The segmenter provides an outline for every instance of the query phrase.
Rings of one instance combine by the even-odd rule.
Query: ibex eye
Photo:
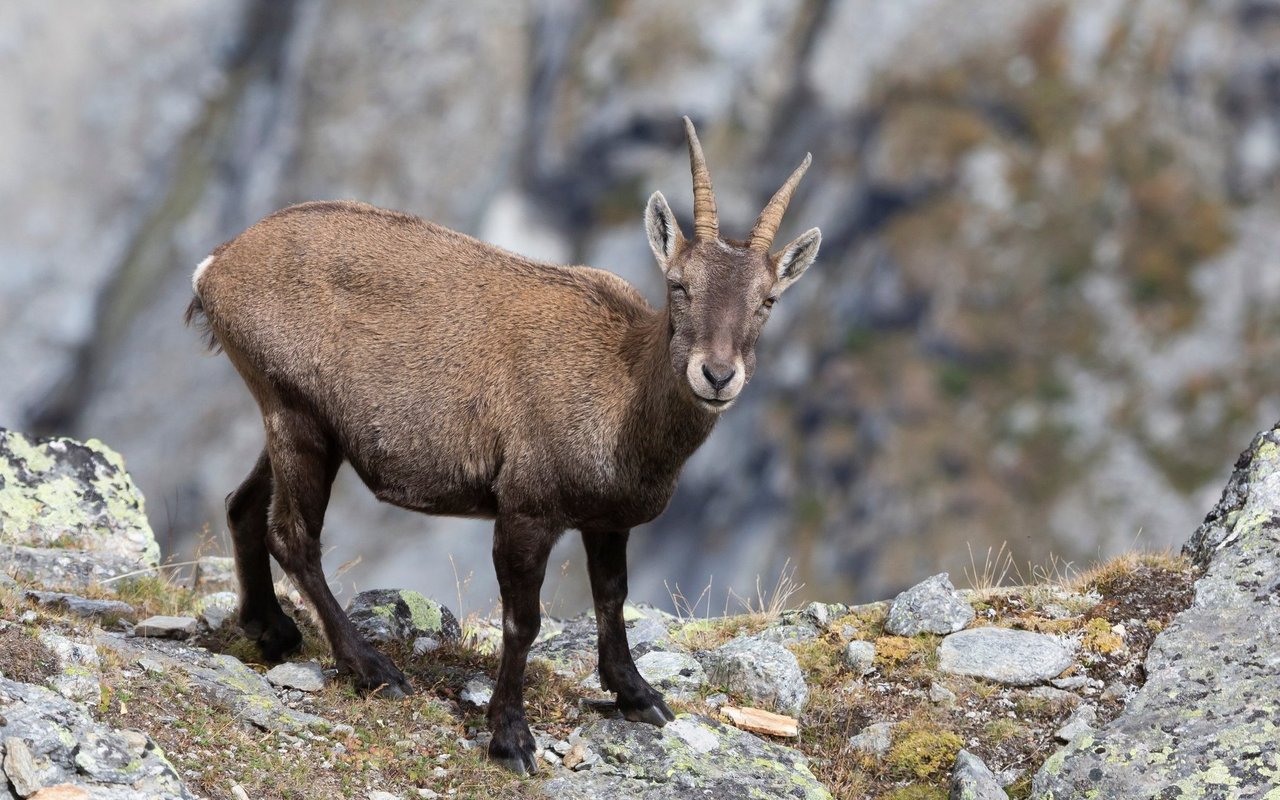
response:
[[[768,297],[762,302],[761,307],[766,310],[768,310],[772,308],[776,302],[777,298],[773,297]]]

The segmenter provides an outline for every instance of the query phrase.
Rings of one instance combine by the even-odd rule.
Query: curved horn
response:
[[[712,185],[702,148],[692,122],[687,115],[683,119],[688,140],[694,196],[694,238],[718,239],[718,217]]]
[[[811,154],[807,153],[805,158],[783,185],[775,194],[760,214],[748,238],[748,248],[755,251],[769,252],[785,212],[798,184],[812,162]]]

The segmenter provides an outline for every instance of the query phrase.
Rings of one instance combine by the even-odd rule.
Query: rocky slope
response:
[[[0,429],[0,798],[134,798],[481,797],[660,798],[691,793],[760,798],[1076,798],[1100,791],[1117,800],[1167,796],[1167,786],[1203,798],[1263,798],[1280,789],[1269,702],[1274,696],[1276,518],[1280,518],[1280,426],[1255,438],[1214,511],[1187,545],[1189,560],[1137,555],[1114,560],[1077,579],[959,593],[945,575],[933,576],[887,602],[858,606],[816,603],[787,611],[785,591],[768,606],[738,617],[678,617],[648,606],[628,606],[628,635],[639,669],[678,710],[678,720],[662,730],[620,719],[596,680],[593,619],[547,620],[532,654],[527,703],[544,764],[542,775],[523,781],[486,762],[483,718],[501,636],[499,620],[474,615],[460,623],[444,605],[407,590],[361,592],[347,607],[353,622],[395,656],[420,692],[403,703],[361,698],[335,671],[319,634],[286,582],[279,589],[305,631],[304,650],[290,663],[268,669],[234,629],[230,569],[224,559],[205,559],[189,580],[160,565],[138,493],[117,455],[99,443],[32,439]]]
[[[1274,81],[1280,14],[1271,0],[983,0],[644,2],[485,2],[204,0],[91,3],[73,15],[40,0],[15,0],[0,10],[0,95],[10,109],[0,142],[0,425],[106,437],[127,451],[162,543],[193,551],[205,523],[220,538],[221,499],[251,465],[261,437],[251,403],[223,359],[208,360],[178,323],[191,269],[214,245],[276,207],[296,200],[350,196],[409,210],[535,255],[610,267],[653,293],[658,285],[639,222],[645,196],[660,187],[682,214],[690,207],[678,117],[691,113],[704,133],[727,230],[741,230],[806,148],[818,165],[793,205],[791,225],[824,227],[821,262],[775,312],[752,387],[691,465],[671,510],[636,541],[633,585],[639,598],[671,607],[664,580],[696,595],[714,573],[715,610],[728,586],[745,596],[791,555],[812,597],[878,598],[944,568],[959,576],[974,551],[1009,540],[1020,564],[1177,543],[1210,504],[1240,440],[1280,414],[1275,370],[1280,246],[1275,207],[1280,137]],[[474,571],[470,607],[493,597],[485,525],[419,518],[379,507],[345,475],[329,518],[334,565],[362,556],[345,580],[439,592],[456,581],[448,559],[388,559],[387,543],[417,536],[423,553],[453,552],[461,575]],[[558,596],[569,610],[584,607],[584,575],[571,546],[561,558],[573,560]]]

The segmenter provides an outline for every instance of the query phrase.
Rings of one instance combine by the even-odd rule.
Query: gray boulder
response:
[[[808,688],[797,660],[793,653],[778,644],[755,637],[738,637],[708,654],[706,661],[709,681],[730,691],[746,695],[756,702],[774,706],[778,711],[795,716],[802,710],[808,696]]]
[[[1260,798],[1277,795],[1280,785],[1275,760],[1276,723],[1275,698],[1280,697],[1280,673],[1274,643],[1280,640],[1280,463],[1280,426],[1258,435],[1239,460],[1222,497],[1183,550],[1207,572],[1196,582],[1194,602],[1154,639],[1145,663],[1147,678],[1119,716],[1095,733],[1084,733],[1048,759],[1033,779],[1033,797],[1046,800],[1095,794],[1100,797],[1157,798],[1165,787],[1179,786],[1182,796]]]
[[[954,633],[944,639],[938,649],[940,671],[949,673],[981,678],[1001,683],[1019,686],[1041,683],[1056,677],[1073,663],[1073,652],[1056,639],[1039,633],[994,627],[981,627]]]
[[[14,562],[17,571],[47,585],[64,584],[56,567],[48,563],[63,552],[74,551],[93,560],[106,577],[157,566],[160,551],[145,515],[143,497],[126,471],[122,457],[95,439],[84,443],[65,438],[36,439],[0,427],[0,540],[24,551]]]
[[[922,633],[947,634],[964,629],[976,617],[973,608],[953,586],[946,572],[933,576],[898,595],[892,603],[885,625],[885,630],[897,636],[912,636]]]
[[[156,615],[141,621],[133,628],[133,635],[140,637],[153,638],[185,639],[194,634],[198,628],[198,620],[192,617],[180,616]]]
[[[117,730],[95,722],[83,708],[50,690],[0,678],[0,739],[4,752],[0,764],[19,797],[29,796],[42,788],[67,783],[85,790],[87,796],[110,798],[193,798],[174,768],[150,738],[136,731]],[[0,796],[7,796],[6,788],[0,783]]]
[[[959,750],[953,770],[949,800],[1008,800],[1008,796],[997,778],[981,759],[965,750]]]
[[[443,642],[458,642],[461,638],[461,627],[452,612],[444,606],[414,591],[385,589],[361,592],[353,598],[347,609],[348,616],[358,629],[369,639],[380,642],[395,641],[411,642],[421,637],[431,636]]]
[[[701,716],[682,714],[662,728],[615,719],[603,719],[586,726],[579,736],[602,760],[589,770],[553,779],[540,787],[544,796],[558,800],[666,800],[672,797],[756,798],[762,800],[828,800],[832,795],[811,775],[806,758],[797,751],[766,742],[746,732]]]

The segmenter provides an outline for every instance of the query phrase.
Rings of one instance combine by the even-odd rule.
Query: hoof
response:
[[[397,700],[406,698],[414,693],[412,686],[403,678],[396,682],[391,682],[382,684],[370,691],[370,695],[385,699]]]
[[[341,670],[355,674],[357,687],[362,691],[376,697],[390,699],[401,699],[413,694],[414,690],[406,677],[394,664],[391,660],[381,653],[370,648],[359,656],[358,665]]]
[[[538,770],[535,747],[531,734],[525,729],[523,735],[511,734],[501,738],[497,735],[491,740],[488,752],[491,760],[508,770],[521,776],[537,774]]]
[[[675,715],[662,699],[658,699],[651,705],[643,708],[633,709],[621,709],[624,717],[630,721],[650,724],[661,728],[668,722],[675,720]]]
[[[241,628],[245,636],[255,641],[265,661],[271,663],[283,661],[286,657],[300,649],[303,639],[301,632],[292,619],[282,613],[268,621],[256,619],[241,623]]]

